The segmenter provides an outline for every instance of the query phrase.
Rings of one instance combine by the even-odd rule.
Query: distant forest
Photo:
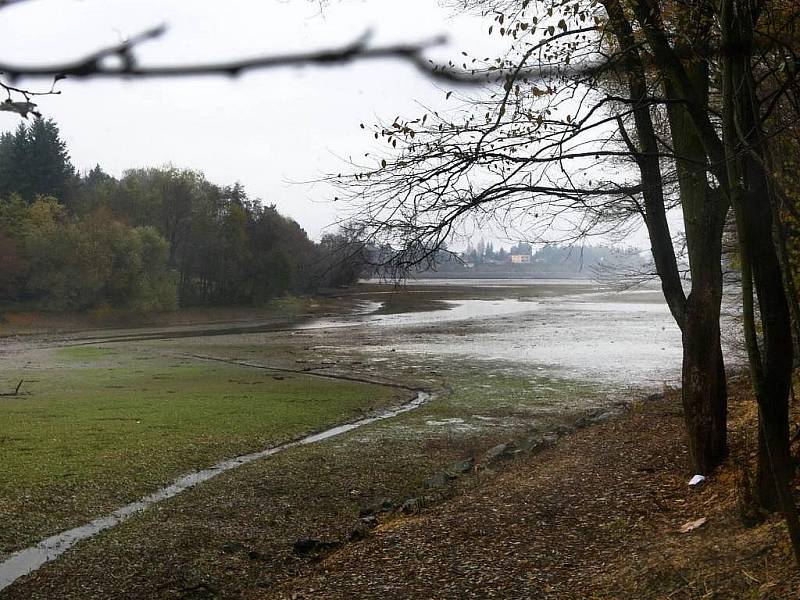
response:
[[[359,276],[358,261],[342,261],[348,242],[342,235],[328,235],[316,244],[296,222],[279,214],[275,207],[249,197],[241,183],[222,187],[206,180],[202,172],[170,167],[126,170],[119,180],[97,166],[84,175],[76,172],[55,121],[39,119],[0,136],[0,304],[7,307],[14,304],[60,310],[83,310],[107,306],[141,313],[193,305],[258,304],[286,294],[312,293],[323,287],[350,284]]]

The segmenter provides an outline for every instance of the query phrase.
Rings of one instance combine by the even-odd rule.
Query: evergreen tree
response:
[[[13,193],[20,193],[21,188],[25,187],[25,180],[28,169],[28,128],[24,123],[20,123],[14,133],[5,133],[0,140],[0,196],[7,197]]]
[[[31,124],[28,134],[28,158],[30,187],[26,196],[25,189],[22,194],[30,199],[38,195],[50,196],[55,197],[63,201],[68,187],[71,181],[75,176],[75,170],[71,163],[65,142],[61,139],[59,130],[55,122],[51,119],[46,120],[38,118]]]
[[[61,139],[59,130],[54,120],[37,118],[31,125],[20,124],[14,134],[7,133],[0,137],[0,196],[6,197],[12,193],[16,193],[31,203],[38,195],[55,197],[63,201],[68,188],[75,177],[75,170],[71,163],[65,142]]]

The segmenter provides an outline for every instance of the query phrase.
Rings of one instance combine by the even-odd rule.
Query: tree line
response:
[[[60,310],[83,310],[106,306],[139,312],[166,310],[193,305],[258,304],[282,295],[315,293],[322,287],[351,284],[360,274],[357,252],[349,252],[351,242],[345,234],[329,234],[316,244],[296,222],[280,214],[275,207],[249,197],[241,183],[222,187],[207,180],[202,172],[169,166],[126,170],[118,179],[98,167],[79,175],[72,163],[55,121],[38,118],[0,137],[0,302],[7,306],[21,304]]]

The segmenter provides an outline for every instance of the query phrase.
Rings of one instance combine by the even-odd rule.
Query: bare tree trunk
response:
[[[706,169],[697,167],[707,162],[705,149],[687,110],[678,103],[669,103],[670,127],[677,161],[692,279],[692,290],[687,299],[683,292],[666,217],[662,175],[658,158],[659,148],[652,117],[645,71],[632,29],[619,0],[603,0],[612,28],[621,48],[626,49],[625,64],[630,97],[632,101],[637,137],[642,149],[637,149],[630,138],[622,131],[626,141],[639,166],[643,187],[645,217],[656,267],[669,308],[681,330],[683,347],[682,396],[693,472],[709,474],[724,461],[727,453],[727,394],[724,363],[721,350],[719,321],[722,290],[721,258],[723,226],[728,205],[720,195],[709,189]],[[701,63],[693,68],[692,75],[707,105],[708,66]],[[666,81],[665,92],[668,97],[681,98],[674,85]]]
[[[701,302],[694,302],[690,294],[688,311],[683,338],[682,398],[688,435],[690,455],[694,472],[701,474],[708,474],[721,464],[727,454],[727,395],[725,371],[719,338],[719,322],[702,313],[705,309]]]
[[[800,304],[798,304],[798,288],[788,246],[788,241],[790,234],[782,216],[783,203],[787,201],[779,191],[778,186],[773,179],[770,186],[771,196],[776,201],[773,207],[773,216],[775,223],[775,231],[774,238],[776,242],[776,249],[781,266],[791,319],[794,357],[795,365],[800,358]],[[766,168],[770,168],[773,163],[771,159],[766,162]]]
[[[778,505],[796,515],[796,510],[789,486],[792,476],[789,442],[789,401],[793,355],[790,312],[784,288],[781,267],[771,234],[773,224],[770,201],[764,175],[753,161],[745,158],[747,164],[745,182],[749,189],[744,193],[740,207],[744,240],[739,240],[749,257],[758,301],[764,338],[763,351],[758,347],[754,333],[750,335],[752,347],[748,347],[751,363],[755,361],[754,386],[759,407],[759,466],[757,474],[757,489],[762,507],[774,510]],[[797,538],[800,544],[800,530]]]
[[[720,317],[722,290],[722,236],[728,205],[718,190],[712,190],[708,183],[708,171],[701,166],[707,163],[705,148],[685,107],[678,103],[669,103],[667,109],[679,183],[691,277],[692,288],[687,300],[685,324],[682,332],[683,350],[682,397],[689,438],[690,452],[695,472],[708,475],[727,457],[727,391],[724,362],[721,348]],[[706,107],[708,103],[709,73],[706,61],[699,60],[685,68],[699,99]],[[667,78],[664,83],[665,94],[672,99],[681,97],[676,85]]]
[[[758,431],[757,462],[755,480],[755,497],[760,508],[769,512],[775,512],[781,509],[778,499],[779,495],[775,483],[775,478],[769,457],[769,452],[767,446],[764,427],[762,425],[763,421],[763,417],[759,411],[758,420]]]
[[[737,0],[726,0],[722,3],[721,22],[725,44],[741,51],[725,57],[723,83],[723,123],[729,185],[736,215],[743,269],[744,313],[745,336],[755,393],[759,408],[760,449],[758,479],[759,500],[768,508],[776,503],[781,507],[789,533],[796,559],[800,564],[800,523],[791,485],[792,473],[789,439],[788,401],[790,392],[793,355],[790,312],[779,255],[776,212],[777,204],[770,188],[763,161],[757,160],[756,153],[764,154],[764,142],[760,124],[750,61],[756,16],[751,5]],[[757,296],[763,334],[763,344],[759,344],[755,329],[753,287]],[[769,474],[775,487],[770,490]]]

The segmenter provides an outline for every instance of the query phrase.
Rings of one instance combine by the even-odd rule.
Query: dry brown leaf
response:
[[[678,530],[682,533],[688,533],[697,529],[703,526],[707,522],[707,518],[705,517],[699,519],[687,522]]]

